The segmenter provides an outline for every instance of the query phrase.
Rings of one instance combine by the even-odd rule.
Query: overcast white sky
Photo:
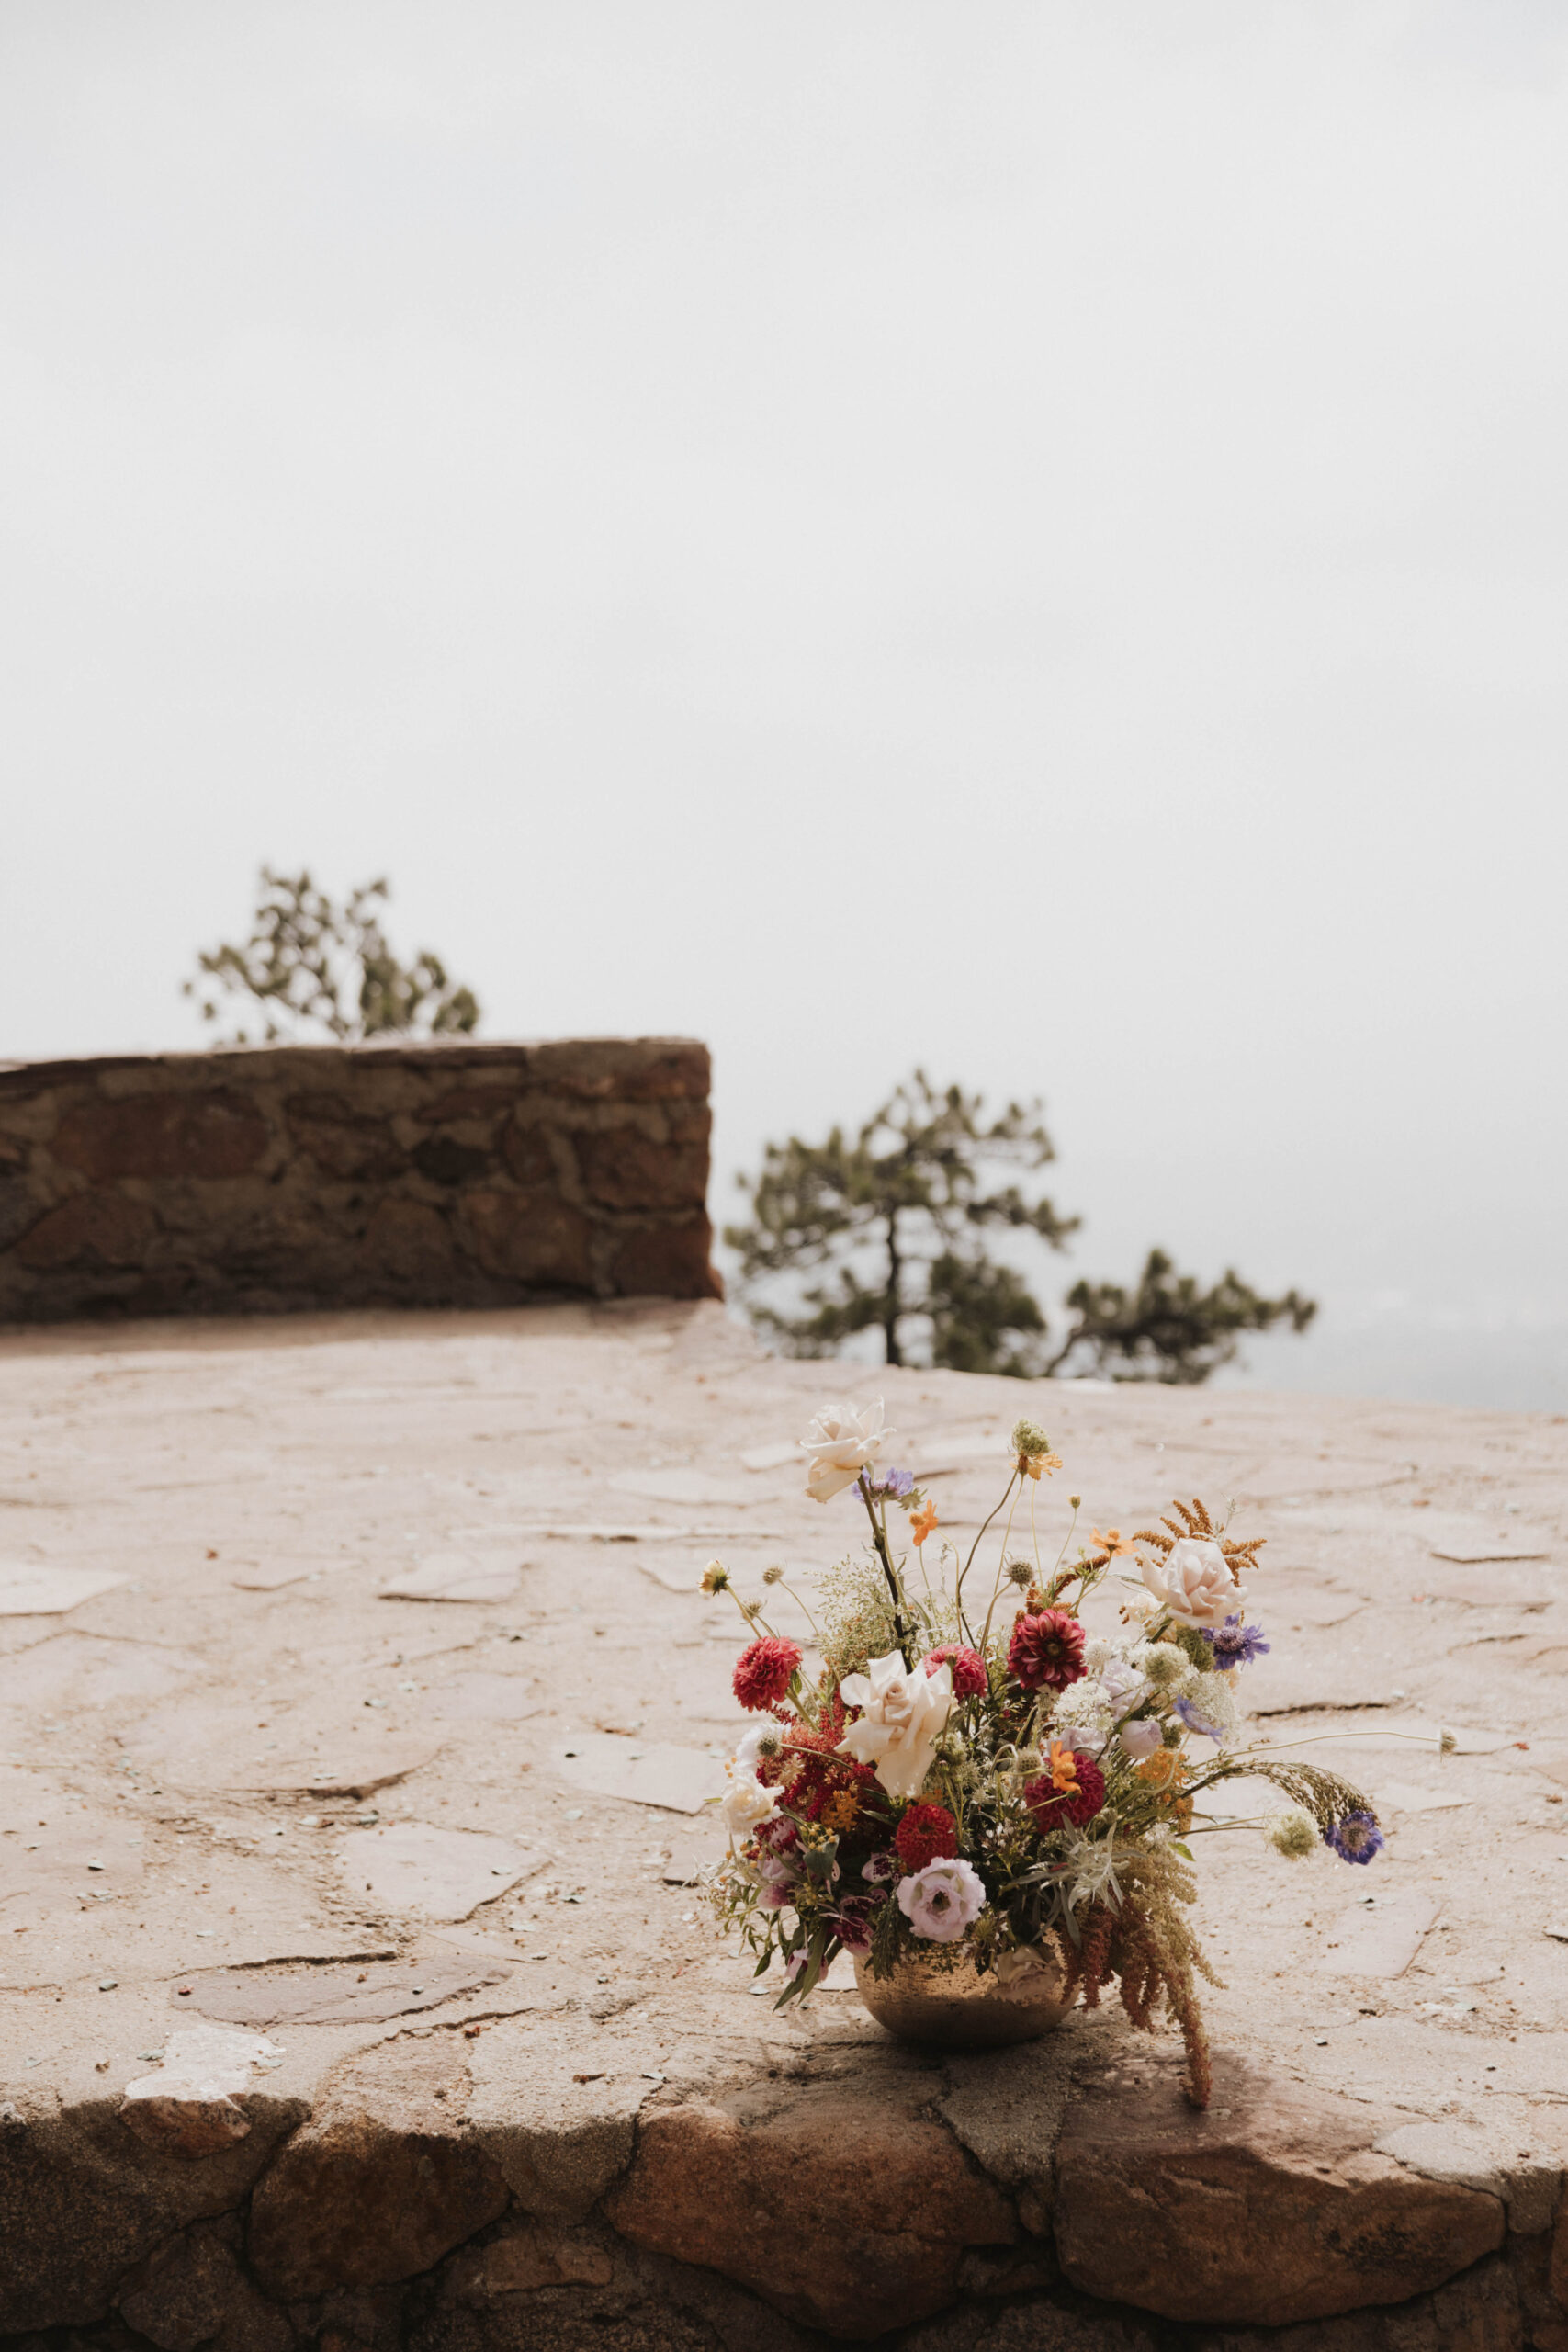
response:
[[[307,863],[333,888],[387,870],[398,943],[434,945],[481,993],[489,1035],[692,1032],[714,1046],[718,1166],[728,1180],[769,1135],[860,1115],[911,1062],[993,1090],[1046,1094],[1064,1203],[1088,1218],[1068,1272],[1126,1273],[1153,1239],[1200,1269],[1316,1289],[1329,1308],[1321,1337],[1254,1351],[1255,1377],[1568,1406],[1563,1060],[1568,599],[1568,22],[1559,0],[748,5],[350,0],[4,0],[0,7],[0,399],[5,421],[0,1056],[197,1044],[176,985],[197,947],[243,925],[258,862]]]

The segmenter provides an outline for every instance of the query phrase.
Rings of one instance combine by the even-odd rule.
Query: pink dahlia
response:
[[[1026,1690],[1064,1690],[1084,1676],[1085,1634],[1077,1619],[1063,1610],[1046,1608],[1036,1613],[1021,1615],[1015,1623],[1009,1647],[1009,1667],[1014,1677]]]
[[[908,1873],[919,1872],[933,1860],[957,1857],[958,1840],[954,1818],[944,1806],[918,1803],[905,1811],[894,1838],[895,1849]]]
[[[988,1679],[984,1662],[973,1648],[953,1644],[945,1644],[927,1654],[922,1662],[928,1676],[934,1674],[944,1664],[951,1666],[953,1693],[956,1698],[981,1695],[988,1690]]]
[[[1023,1790],[1024,1799],[1042,1832],[1087,1822],[1097,1815],[1105,1802],[1105,1781],[1099,1763],[1084,1751],[1073,1751],[1070,1759],[1062,1757],[1058,1770],[1065,1767],[1071,1777],[1045,1774],[1028,1782]]]
[[[742,1652],[735,1667],[732,1685],[737,1701],[748,1710],[761,1711],[774,1707],[786,1694],[791,1680],[800,1664],[803,1651],[793,1641],[768,1635],[755,1640]]]

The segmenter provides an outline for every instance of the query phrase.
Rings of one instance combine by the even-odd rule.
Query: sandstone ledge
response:
[[[646,1303],[486,1315],[17,1334],[0,1342],[6,1585],[0,1611],[0,2335],[34,2352],[797,2352],[851,2339],[953,2352],[1568,2352],[1562,1912],[1563,1432],[1544,1422],[1262,1397],[1030,1391],[1087,1494],[1153,1513],[1179,1460],[1184,1487],[1239,1495],[1279,1545],[1266,1722],[1345,1728],[1391,1826],[1382,1876],[1280,1863],[1257,1840],[1210,1841],[1201,1932],[1233,1990],[1212,1997],[1217,2088],[1204,2118],[1181,2103],[1177,2050],[1100,2013],[1022,2053],[944,2059],[898,2049],[844,1993],[777,2018],[695,1917],[688,1857],[713,1840],[684,1784],[733,1740],[732,1635],[694,1589],[703,1559],[820,1561],[835,1532],[777,1453],[818,1398],[822,1370],[761,1359],[715,1305]],[[988,1499],[973,1452],[1024,1404],[1015,1384],[902,1372],[886,1377],[889,1411],[933,1472],[943,1525],[976,1525]],[[1456,1758],[1402,1742],[1367,1659],[1461,1736]],[[615,1749],[682,1767],[662,1792],[603,1777]],[[1496,1476],[1516,1513],[1483,1520],[1471,1498]],[[1432,1555],[1494,1552],[1483,1581]]]
[[[295,2345],[409,2343],[432,2352],[611,2342],[632,2352],[690,2345],[805,2346],[851,2339],[964,2352],[1183,2345],[1289,2352],[1562,2352],[1568,2221],[1528,2235],[1506,2232],[1503,2196],[1427,2177],[1373,2154],[1386,2118],[1348,2100],[1287,2091],[1222,2052],[1208,2117],[1182,2106],[1174,2055],[1131,2049],[1126,2034],[1101,2024],[1026,2052],[949,2060],[897,2048],[842,2004],[801,2040],[791,2066],[721,2064],[705,2083],[659,2084],[641,2067],[649,2021],[600,2036],[592,2081],[569,2066],[581,2025],[545,2038],[523,2019],[404,2037],[330,2070],[310,2101],[258,2094],[244,2101],[254,2131],[239,2146],[202,2157],[151,2156],[107,2102],[68,2109],[9,2101],[0,2120],[0,2338],[69,2324],[107,2347],[124,2342],[122,2323],[164,2352],[286,2352]]]

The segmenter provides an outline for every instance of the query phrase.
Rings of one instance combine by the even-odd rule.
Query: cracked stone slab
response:
[[[1057,2032],[1009,2051],[949,2056],[943,2061],[948,2087],[934,2102],[936,2110],[990,2177],[1019,2196],[1020,2218],[1034,2235],[1049,2231],[1055,2150],[1072,2088],[1074,2069],[1079,2056],[1067,2034]]]
[[[1412,1890],[1377,1895],[1343,1911],[1334,1924],[1317,1964],[1330,1973],[1368,1978],[1392,1979],[1404,1975],[1438,1917],[1440,1905],[1433,1897]]]
[[[1509,2228],[1517,2235],[1538,2235],[1551,2227],[1561,2200],[1564,2167],[1549,2158],[1532,2158],[1501,2151],[1481,2133],[1446,2118],[1404,2124],[1376,2140],[1373,2150],[1431,2179],[1457,2183],[1497,2198],[1506,2206]]]
[[[727,1780],[722,1763],[703,1752],[662,1743],[595,1733],[576,1735],[551,1749],[551,1758],[559,1776],[572,1785],[592,1793],[694,1815],[722,1795]]]
[[[381,1586],[379,1597],[437,1603],[501,1603],[514,1597],[520,1587],[520,1564],[510,1555],[488,1556],[454,1552],[429,1555],[420,1566]]]
[[[224,1969],[193,1978],[187,2006],[209,2018],[256,2028],[374,2023],[437,2007],[455,1998],[506,1983],[513,1970],[449,1955],[387,1963],[343,1962],[289,1968]]]
[[[127,1577],[107,1571],[54,1566],[22,1559],[0,1559],[0,1617],[59,1614],[67,1612],[128,1582]]]
[[[437,1719],[465,1722],[516,1723],[531,1719],[542,1711],[543,1703],[533,1677],[479,1669],[457,1675],[447,1683],[430,1687],[423,1695],[424,1706]]]
[[[474,1831],[449,1830],[419,1822],[353,1832],[339,1849],[339,1870],[346,1890],[368,1894],[378,1912],[421,1919],[459,1921],[542,1869],[547,1858],[494,1836]]]
[[[1502,2244],[1506,2215],[1498,2198],[1458,2182],[1427,2178],[1374,2148],[1393,2120],[1363,2105],[1272,2079],[1261,2070],[1222,2052],[1210,2110],[1199,2115],[1182,2101],[1174,2060],[1165,2054],[1124,2059],[1082,2083],[1066,2118],[1057,2152],[1055,2235],[1065,2275],[1083,2290],[1172,2318],[1274,2326],[1402,2301],[1438,2286]]]

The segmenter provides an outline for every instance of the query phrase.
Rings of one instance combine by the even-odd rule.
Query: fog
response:
[[[1048,1282],[1131,1273],[1147,1245],[1323,1300],[1314,1332],[1249,1348],[1248,1379],[1547,1409],[1568,1408],[1568,1266],[1562,1238],[1568,581],[1568,27],[1553,0],[1294,5],[668,6],[7,0],[0,11],[0,393],[6,422],[0,1057],[198,1045],[179,986],[198,948],[243,928],[261,861],[309,866],[333,889],[387,872],[397,944],[434,946],[483,999],[486,1035],[693,1033],[716,1054],[716,1213],[766,1137],[862,1117],[908,1069],[1047,1102],[1057,1200],[1086,1226]]]

